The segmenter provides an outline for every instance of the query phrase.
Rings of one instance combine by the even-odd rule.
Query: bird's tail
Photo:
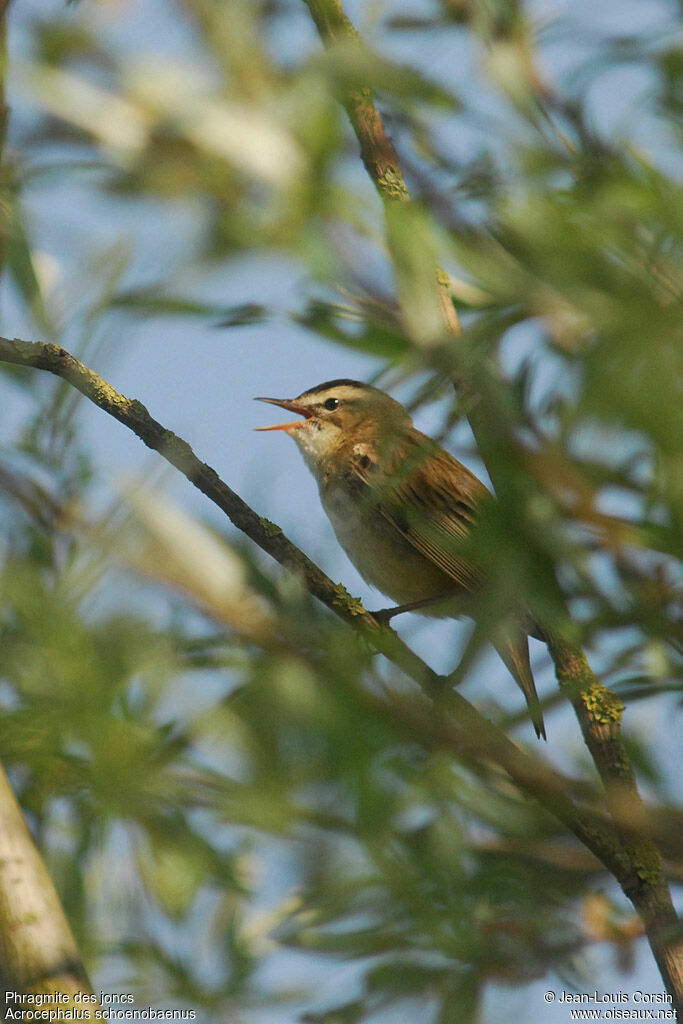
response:
[[[531,669],[530,662],[527,635],[521,632],[514,635],[509,636],[495,644],[498,653],[525,696],[531,720],[538,738],[547,739],[542,712]]]

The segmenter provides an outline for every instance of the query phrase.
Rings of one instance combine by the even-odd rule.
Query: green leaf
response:
[[[113,296],[110,303],[113,308],[124,309],[143,316],[183,316],[212,318],[220,318],[217,327],[231,327],[247,325],[262,322],[268,318],[270,314],[266,307],[252,303],[248,303],[226,306],[167,293],[156,288],[122,290]]]

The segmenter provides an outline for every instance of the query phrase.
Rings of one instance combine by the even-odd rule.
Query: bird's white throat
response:
[[[341,439],[341,431],[337,426],[331,423],[313,419],[307,421],[290,432],[290,436],[294,439],[309,469],[320,485],[326,475],[326,467],[329,467],[329,460],[337,449]]]

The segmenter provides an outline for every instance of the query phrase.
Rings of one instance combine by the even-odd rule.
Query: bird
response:
[[[403,405],[379,388],[352,379],[342,378],[323,382],[292,399],[261,397],[256,398],[301,416],[295,421],[255,428],[261,431],[285,431],[295,442],[318,485],[321,502],[342,547],[365,581],[398,605],[390,612],[413,610],[429,615],[459,617],[466,612],[468,600],[485,582],[484,572],[467,556],[466,544],[484,504],[495,499],[483,483],[442,446],[418,430]],[[537,737],[546,739],[545,725],[530,665],[527,632],[523,615],[505,624],[491,640],[524,696]]]

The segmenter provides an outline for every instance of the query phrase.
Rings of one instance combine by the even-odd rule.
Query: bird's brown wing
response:
[[[482,483],[443,449],[416,432],[395,445],[391,462],[392,469],[388,482],[380,487],[371,478],[378,456],[369,446],[362,451],[357,448],[351,461],[351,474],[358,498],[368,502],[374,514],[379,514],[399,532],[403,538],[465,590],[472,591],[481,583],[481,574],[466,556],[463,548],[476,520],[479,507],[493,498]],[[514,621],[508,634],[493,640],[498,652],[525,696],[537,736],[546,738],[542,714],[531,670],[526,632]]]
[[[392,470],[388,482],[380,487],[371,487],[373,510],[398,531],[404,539],[464,589],[473,590],[480,581],[480,575],[463,553],[463,546],[472,529],[480,503],[490,498],[490,494],[477,478],[443,449],[416,431],[413,436],[397,445],[391,460]],[[358,483],[370,484],[373,468],[366,455],[355,461],[354,470]]]

